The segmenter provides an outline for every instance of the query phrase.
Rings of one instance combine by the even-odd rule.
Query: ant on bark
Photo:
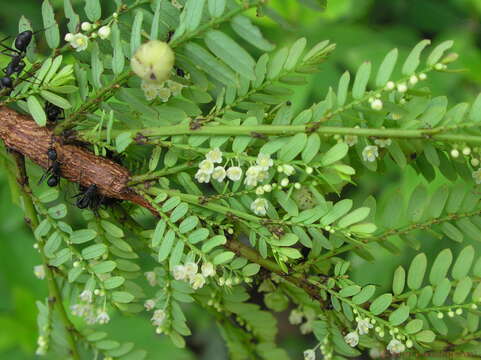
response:
[[[54,187],[58,185],[60,181],[61,172],[60,167],[60,163],[58,160],[56,149],[52,148],[48,148],[47,153],[48,160],[52,163],[44,174],[40,179],[38,183],[40,185],[47,177],[47,185],[50,187]]]

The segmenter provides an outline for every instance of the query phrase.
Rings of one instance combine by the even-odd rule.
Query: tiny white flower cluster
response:
[[[203,263],[201,269],[201,273],[198,273],[198,266],[195,262],[190,262],[184,265],[179,265],[175,266],[172,272],[175,280],[184,281],[188,281],[194,290],[196,290],[203,287],[206,281],[206,278],[210,277],[215,276],[216,273],[213,264],[209,262]]]
[[[351,332],[347,334],[344,338],[347,344],[353,347],[357,346],[359,342],[359,335],[364,335],[368,334],[370,329],[373,328],[373,324],[372,324],[370,319],[368,318],[364,318],[358,317],[356,318],[357,322],[357,326],[356,330]]]
[[[103,309],[96,309],[94,305],[89,303],[82,304],[75,304],[71,306],[71,313],[76,316],[84,318],[87,324],[93,325],[94,324],[107,324],[110,320],[108,313]],[[88,295],[84,294],[84,298]]]
[[[39,336],[37,339],[37,348],[35,353],[39,356],[43,356],[47,354],[48,349],[48,345],[47,340],[44,336]]]
[[[392,140],[388,138],[384,138],[386,139],[375,139],[374,142],[376,145],[382,148],[386,148],[390,146],[392,144]]]
[[[300,325],[300,330],[302,334],[310,334],[313,330],[313,323],[316,317],[314,312],[307,308],[305,311],[299,310],[301,309],[296,309],[292,310],[288,318],[289,322],[293,325]],[[306,322],[302,323],[305,317]]]
[[[161,309],[156,309],[158,310],[155,310],[151,319],[153,325],[158,328],[159,327],[163,324],[167,316],[166,315],[165,311]]]
[[[363,149],[362,154],[363,160],[367,162],[374,162],[379,156],[378,148],[377,146],[369,145]]]
[[[86,33],[91,32],[89,35],[86,35],[80,32],[75,34],[67,33],[63,39],[67,42],[78,52],[86,50],[89,44],[89,37],[93,39],[94,38],[98,37],[103,40],[110,38],[111,30],[110,23],[99,28],[97,32],[92,32],[91,31],[96,29],[97,24],[93,24],[88,22],[83,22],[80,27],[82,31],[86,32]],[[116,18],[116,13],[115,12],[113,18]]]
[[[36,265],[38,266],[34,266],[34,271],[33,269],[34,274],[37,278],[41,280],[45,279],[46,273],[45,275],[45,270],[44,265]]]
[[[461,154],[466,157],[470,157],[469,161],[472,167],[476,168],[476,167],[480,166],[481,162],[476,156],[479,155],[479,148],[472,149],[468,146],[464,146],[460,151],[457,146],[456,144],[450,151],[451,158],[458,159]],[[481,167],[476,170],[472,170],[472,177],[476,184],[481,184]]]
[[[147,100],[152,101],[158,97],[162,102],[167,102],[171,96],[179,96],[184,86],[184,85],[177,82],[171,80],[167,80],[161,83],[154,82],[150,81],[142,80],[141,87]]]

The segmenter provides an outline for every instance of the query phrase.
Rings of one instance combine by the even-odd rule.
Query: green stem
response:
[[[200,129],[192,130],[189,124],[184,124],[180,125],[129,130],[112,130],[112,136],[116,136],[122,133],[130,133],[133,138],[139,135],[142,137],[159,137],[164,136],[187,135],[229,136],[255,136],[259,135],[272,136],[288,136],[303,133],[317,133],[321,135],[351,135],[365,137],[392,138],[397,139],[417,139],[448,142],[459,142],[477,144],[481,144],[481,136],[458,134],[439,134],[446,130],[442,127],[430,129],[383,129],[363,128],[335,127],[321,126],[319,122],[303,125],[266,125],[244,126],[213,125],[201,127]],[[81,136],[85,136],[84,132],[80,132]],[[147,139],[146,143],[150,143]]]

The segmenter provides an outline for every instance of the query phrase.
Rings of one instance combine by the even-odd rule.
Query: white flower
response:
[[[452,149],[450,153],[453,158],[458,158],[459,156],[459,151],[456,149]]]
[[[175,266],[172,272],[175,280],[185,280],[187,277],[187,272],[185,266],[181,265],[176,265],[178,266]]]
[[[289,185],[289,180],[288,178],[284,178],[283,180],[282,178],[280,185],[283,187],[285,187]]]
[[[382,148],[384,148],[388,147],[392,144],[392,140],[390,139],[375,139],[374,142],[377,145]]]
[[[344,142],[349,146],[351,147],[357,144],[358,140],[358,137],[354,135],[346,135],[344,138]]]
[[[208,159],[204,159],[206,160],[201,161],[199,165],[199,170],[210,175],[214,170],[214,162]]]
[[[481,184],[481,168],[477,170],[472,173],[472,176],[476,183],[477,184]]]
[[[212,177],[213,179],[219,181],[217,182],[222,182],[225,178],[226,177],[226,173],[225,169],[221,166],[217,166],[216,168],[215,166],[213,173],[212,172]]]
[[[259,196],[263,195],[265,191],[264,190],[262,186],[258,186],[260,187],[257,187],[255,192],[257,196],[258,195]]]
[[[271,156],[263,153],[259,153],[257,158],[256,163],[262,170],[267,170],[271,167],[273,166],[273,160],[269,157]]]
[[[150,286],[155,286],[157,283],[156,279],[156,275],[155,272],[151,271],[149,272],[145,272],[144,274]]]
[[[190,283],[193,289],[195,290],[203,287],[205,283],[205,279],[203,275],[199,273],[197,274],[196,274],[190,278]]]
[[[382,110],[383,106],[383,104],[382,100],[378,99],[374,99],[371,103],[371,108],[376,111],[378,111]]]
[[[205,158],[213,163],[221,163],[222,161],[222,153],[219,148],[215,148],[207,153]]]
[[[98,35],[101,39],[105,40],[106,39],[110,36],[111,32],[111,30],[110,26],[102,26],[98,31]]]
[[[168,88],[162,87],[157,91],[158,95],[162,102],[167,102],[171,96],[172,94],[171,90]]]
[[[171,80],[167,80],[166,82],[167,86],[171,91],[174,96],[178,96],[180,95],[182,90],[185,86],[182,84]]]
[[[300,328],[301,334],[305,335],[311,333],[313,331],[312,322],[313,321],[308,321],[306,322],[300,326]]]
[[[64,38],[65,41],[68,42],[72,41],[74,35],[71,33],[67,33]]]
[[[260,167],[256,165],[257,166],[250,166],[246,172],[246,177],[244,181],[244,183],[248,186],[257,186],[258,181],[260,181],[259,178],[260,174],[263,178],[264,176],[265,175],[260,173],[263,172]]]
[[[408,89],[407,85],[405,83],[401,83],[397,85],[397,91],[401,93],[405,93]]]
[[[359,341],[359,336],[357,332],[355,331],[347,334],[344,338],[345,342],[352,347],[354,347],[358,345]]]
[[[286,164],[282,166],[283,172],[286,176],[290,176],[294,174],[295,172],[295,170],[293,166]]]
[[[96,319],[97,323],[102,324],[107,324],[110,320],[110,318],[107,312],[103,311],[99,313]]]
[[[379,155],[377,146],[367,145],[362,152],[363,161],[374,162]]]
[[[153,299],[149,299],[145,301],[144,306],[147,311],[150,311],[154,309],[156,303],[155,302]]]
[[[395,87],[395,83],[392,81],[388,81],[386,84],[385,88],[387,89],[385,90],[393,90]]]
[[[268,203],[266,199],[262,198],[258,198],[252,202],[251,206],[251,210],[257,215],[263,216],[266,215],[268,206]]]
[[[309,350],[305,350],[303,354],[304,356],[304,360],[315,360],[316,357],[315,352],[313,349],[307,349]]]
[[[389,343],[387,347],[387,350],[393,354],[397,354],[401,353],[405,351],[405,345],[401,342],[398,340],[393,338]]]
[[[201,268],[202,274],[202,275],[207,278],[207,277],[214,276],[215,276],[216,273],[213,264],[209,262],[205,263],[204,262]]]
[[[415,85],[416,85],[419,79],[418,78],[416,75],[412,75],[409,79],[409,83],[414,86]]]
[[[86,50],[88,46],[89,40],[87,36],[83,34],[79,33],[72,35],[71,40],[69,41],[71,46],[78,52]]]
[[[237,166],[233,166],[233,167],[228,168],[226,172],[228,178],[233,181],[238,181],[241,179],[242,175],[242,170],[241,168]]]
[[[369,329],[373,328],[373,326],[368,318],[364,318],[366,319],[362,319],[358,320],[357,324],[357,328],[359,335],[363,335],[368,334],[369,330]]]
[[[480,162],[478,159],[474,158],[473,157],[470,161],[471,165],[474,167],[475,167],[479,166]]]
[[[142,80],[141,85],[141,87],[147,100],[150,101],[154,100],[159,94],[159,90],[161,89],[162,85],[163,84],[159,84]]]
[[[87,303],[92,303],[93,299],[93,294],[91,290],[84,290],[79,296],[79,298],[83,301]]]
[[[153,325],[157,326],[161,326],[164,321],[166,317],[166,314],[164,310],[160,309],[154,311],[153,315],[151,319]]]
[[[302,312],[300,310],[296,309],[295,309],[291,311],[288,319],[290,324],[294,325],[298,325],[302,323],[303,317],[304,316]]]
[[[268,171],[264,170],[260,170],[258,175],[257,178],[258,181],[261,182],[265,181],[268,177],[269,174]]]
[[[210,179],[210,174],[207,173],[201,170],[198,170],[195,176],[196,180],[200,183],[209,183]]]
[[[36,277],[41,280],[45,279],[45,269],[43,265],[36,265],[38,266],[34,266],[34,268],[33,272]]]
[[[83,22],[81,25],[82,32],[83,31],[90,31],[92,28],[92,24],[88,22]]]
[[[190,278],[197,274],[198,270],[198,266],[197,264],[193,262],[188,262],[190,263],[185,264],[186,277]]]

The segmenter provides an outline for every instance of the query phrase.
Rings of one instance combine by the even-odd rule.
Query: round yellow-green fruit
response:
[[[173,51],[166,42],[155,40],[151,40],[139,47],[132,58],[131,63],[132,70],[141,78],[146,81],[157,83],[161,83],[168,79],[175,62],[175,55]]]

